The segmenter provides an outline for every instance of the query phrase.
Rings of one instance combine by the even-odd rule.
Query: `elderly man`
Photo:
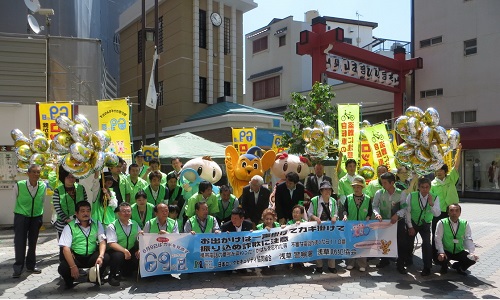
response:
[[[22,273],[25,263],[28,272],[39,274],[42,271],[36,267],[36,247],[40,228],[43,222],[43,204],[45,195],[46,187],[44,183],[39,181],[41,168],[37,165],[31,165],[27,171],[28,179],[20,181],[13,187],[15,204],[14,213],[14,239],[15,261],[13,266],[14,272],[11,278],[19,278]],[[28,240],[28,250],[26,256],[26,243]]]
[[[110,249],[108,253],[110,256],[110,273],[108,283],[113,286],[119,286],[120,284],[118,273],[121,275],[130,275],[133,271],[137,269],[139,256],[137,236],[141,229],[136,221],[131,220],[132,209],[129,203],[123,202],[118,207],[118,219],[116,220],[107,227],[106,232],[107,242]]]
[[[169,213],[168,205],[164,203],[160,203],[154,207],[154,211],[156,215],[156,217],[146,222],[144,229],[144,233],[156,233],[160,234],[175,233],[179,233],[178,225],[177,221],[168,217]]]
[[[244,187],[241,197],[239,198],[241,206],[246,213],[246,218],[250,220],[253,223],[254,229],[257,224],[261,223],[261,219],[262,213],[265,209],[269,207],[269,202],[270,192],[267,188],[263,187],[264,181],[262,177],[258,175],[253,176],[248,185]]]
[[[220,233],[220,229],[216,218],[208,214],[209,212],[207,203],[203,201],[199,202],[196,202],[195,207],[195,215],[189,218],[184,227],[184,232],[186,233],[190,232],[191,234],[202,233]]]
[[[320,194],[320,186],[323,181],[326,181],[332,184],[332,178],[328,177],[329,176],[324,175],[324,167],[321,163],[317,163],[314,168],[314,175],[311,175],[307,177],[305,185],[305,188],[309,191],[315,196],[319,196]]]
[[[278,217],[279,223],[283,225],[292,219],[292,211],[294,206],[301,203],[304,199],[304,187],[299,181],[299,175],[294,172],[290,172],[286,174],[286,178],[285,182],[280,183],[276,188],[275,200],[275,204],[276,212]]]
[[[98,221],[91,220],[91,207],[89,202],[85,201],[81,201],[76,204],[75,213],[77,218],[66,225],[59,240],[59,246],[63,248],[58,271],[65,283],[67,289],[74,287],[74,280],[78,279],[79,275],[79,268],[89,268],[99,264],[103,271],[109,263],[109,256],[106,252],[106,238],[102,224]]]
[[[239,202],[237,198],[231,193],[230,188],[226,185],[222,185],[220,188],[220,192],[217,196],[216,195],[219,209],[219,212],[215,215],[219,223],[222,224],[231,220],[232,210],[239,207]]]

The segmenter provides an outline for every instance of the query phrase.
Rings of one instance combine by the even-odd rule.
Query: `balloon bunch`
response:
[[[106,131],[102,130],[93,132],[90,124],[86,117],[82,115],[76,115],[73,121],[65,116],[60,116],[56,119],[56,123],[61,130],[53,139],[50,145],[50,152],[59,157],[59,161],[62,167],[78,179],[83,179],[95,172],[99,172],[105,167],[112,167],[117,165],[119,160],[116,154],[112,152],[105,152],[111,141],[111,137]]]
[[[366,141],[367,139],[364,130],[364,128],[372,126],[371,125],[371,123],[367,120],[362,120],[364,121],[360,122],[360,140]]]
[[[358,174],[364,178],[366,180],[370,180],[374,178],[375,174],[375,170],[370,166],[363,166],[358,170]]]
[[[316,120],[313,128],[307,127],[303,129],[303,134],[302,136],[305,142],[307,143],[305,147],[305,152],[309,155],[314,159],[324,159],[328,157],[328,152],[327,148],[339,143],[335,141],[336,136],[335,131],[332,127],[327,125],[321,120]]]
[[[428,108],[424,113],[419,107],[410,106],[406,111],[404,116],[400,116],[395,122],[395,130],[405,142],[399,145],[395,155],[396,162],[411,169],[419,175],[426,175],[439,169],[444,163],[444,156],[457,147],[460,142],[460,136],[457,130],[452,129],[448,132],[441,126],[439,126],[439,114],[435,108]]]
[[[26,137],[20,129],[13,129],[11,132],[11,136],[14,141],[15,151],[17,159],[17,170],[21,173],[27,173],[28,169],[31,164],[35,164],[41,166],[41,172],[40,177],[43,179],[47,179],[49,173],[56,167],[52,164],[50,152],[48,152],[50,143],[46,137],[44,132],[38,129],[34,129],[30,132],[29,137]]]

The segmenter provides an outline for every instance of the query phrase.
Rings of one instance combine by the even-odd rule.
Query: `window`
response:
[[[279,47],[285,46],[286,44],[286,35],[283,35],[279,37]]]
[[[199,10],[199,47],[201,48],[205,48],[205,50],[207,46],[206,31],[206,11],[202,10]]]
[[[473,39],[465,41],[464,42],[464,55],[466,56],[477,53],[477,39]]]
[[[344,38],[344,43],[347,43],[352,45],[352,38]]]
[[[158,53],[164,52],[163,51],[163,16],[160,16],[158,20]]]
[[[139,31],[138,34],[138,45],[137,43],[138,51],[138,62],[139,64],[142,63],[143,49],[142,31]]]
[[[230,33],[230,22],[231,22],[230,18],[224,18],[224,53],[225,55],[230,54],[231,50],[230,49],[231,38]]]
[[[253,52],[254,54],[261,51],[268,49],[268,36],[267,36],[260,38],[253,41]]]
[[[437,44],[442,43],[442,36],[437,36],[439,37],[436,37],[420,41],[420,47],[422,48]]]
[[[138,112],[141,112],[142,110],[142,102],[143,100],[142,89],[139,89],[138,92],[137,97],[138,95]]]
[[[466,123],[471,123],[476,122],[476,111],[460,111],[456,112],[452,112],[452,124],[454,125]]]
[[[199,103],[207,103],[207,78],[203,77],[199,77]]]
[[[253,83],[253,101],[256,101],[269,98],[276,97],[280,96],[280,76],[274,77],[259,81]]]
[[[164,104],[164,95],[163,90],[164,92],[163,85],[164,81],[160,81],[159,83],[158,81],[157,102],[157,107],[159,106],[163,106]]]
[[[438,96],[442,96],[443,94],[443,89],[441,88],[437,88],[439,89],[434,89],[423,91],[420,92],[420,97],[423,98],[434,97]]]
[[[231,96],[231,86],[230,82],[226,81],[224,81],[224,96]]]

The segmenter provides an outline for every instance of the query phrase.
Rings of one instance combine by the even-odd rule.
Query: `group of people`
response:
[[[252,178],[239,198],[235,197],[228,186],[221,186],[218,194],[213,193],[210,181],[199,182],[198,193],[186,198],[178,181],[182,165],[179,158],[172,159],[173,171],[167,174],[160,171],[160,163],[155,158],[145,167],[143,153],[139,151],[134,156],[135,162],[128,167],[128,174],[123,173],[123,161],[120,157],[118,165],[102,175],[95,174],[92,188],[93,196],[90,201],[84,187],[76,182],[76,177],[61,168],[58,175],[59,181],[53,196],[53,203],[57,216],[56,226],[60,251],[59,273],[69,289],[80,275],[79,269],[97,266],[102,270],[110,267],[108,282],[114,286],[120,285],[120,278],[131,274],[137,269],[139,256],[137,235],[143,233],[189,233],[193,234],[246,231],[268,229],[309,221],[321,222],[325,221],[388,220],[397,226],[398,253],[397,270],[406,275],[406,267],[412,264],[414,238],[417,233],[421,236],[424,267],[421,276],[430,275],[433,257],[443,273],[447,272],[449,259],[458,261],[451,266],[461,274],[476,261],[469,223],[460,218],[461,211],[455,186],[458,176],[458,158],[450,172],[445,164],[437,173],[433,181],[415,176],[409,183],[406,167],[400,167],[395,175],[384,166],[377,167],[378,178],[366,185],[364,178],[356,174],[356,161],[351,159],[345,162],[346,175],[338,168],[338,185],[334,189],[331,178],[326,176],[322,164],[315,165],[315,173],[310,175],[304,185],[300,182],[298,174],[289,171],[284,182],[276,185],[273,195],[264,185],[263,177],[257,175]],[[19,278],[25,265],[28,272],[41,273],[35,262],[36,241],[42,221],[45,184],[39,181],[40,167],[32,164],[28,171],[28,179],[19,181],[14,190],[16,202],[14,225],[15,237],[15,260],[13,278]],[[367,258],[346,260],[347,269],[352,270],[356,264],[362,273],[367,267]],[[335,259],[328,259],[328,271],[337,273]],[[391,263],[388,259],[381,259],[377,265],[380,269]],[[316,261],[316,272],[322,272],[323,261]],[[26,255],[26,241],[29,249]],[[459,158],[461,146],[457,152]]]

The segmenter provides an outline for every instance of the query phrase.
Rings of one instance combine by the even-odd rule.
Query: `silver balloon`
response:
[[[414,148],[413,146],[406,143],[400,143],[402,144],[398,145],[397,152],[404,156],[409,156],[413,154],[414,152]]]
[[[89,162],[93,169],[91,170],[94,172],[100,172],[105,166],[105,152],[99,151],[95,151],[91,157],[90,161]]]
[[[425,126],[422,131],[420,137],[420,141],[423,147],[424,146],[425,148],[429,148],[434,136],[433,135],[434,131],[433,130],[430,126]]]
[[[107,167],[114,167],[118,165],[119,161],[118,156],[113,152],[108,151],[108,152],[105,153],[105,160],[104,160],[106,168]]]
[[[69,132],[71,127],[75,124],[71,119],[66,116],[62,115],[60,115],[60,116],[56,118],[56,123],[60,129]]]
[[[33,154],[33,152],[30,147],[31,146],[26,145],[22,145],[16,149],[16,156],[19,161],[21,161],[28,162]]]
[[[44,132],[42,130],[38,129],[32,129],[30,133],[30,137],[32,140],[39,136],[46,138],[46,136]]]
[[[324,129],[323,128],[325,127],[325,123],[324,122],[320,120],[316,120],[314,124],[314,128]]]
[[[90,133],[83,124],[76,124],[72,126],[70,128],[70,134],[74,141],[83,143],[87,143],[90,137]]]
[[[30,160],[30,164],[35,164],[41,166],[45,165],[46,161],[47,163],[46,157],[42,154],[38,153],[34,153],[31,157]]]
[[[324,127],[323,132],[324,130],[324,135],[327,140],[327,141],[331,141],[335,139],[336,138],[335,129],[328,125]]]
[[[33,151],[39,153],[43,153],[47,151],[49,147],[49,143],[47,139],[44,134],[44,136],[36,136],[33,138],[30,146]]]
[[[427,162],[431,160],[431,155],[427,149],[421,146],[415,149],[415,155],[420,161]]]
[[[458,131],[454,129],[451,129],[448,134],[448,142],[449,146],[452,150],[456,149],[458,145],[460,142],[460,135]]]
[[[438,126],[440,118],[437,110],[431,107],[425,111],[423,118],[427,125],[432,126],[430,127]]]
[[[405,115],[409,117],[414,117],[418,119],[419,120],[423,117],[424,113],[420,108],[413,106],[411,106],[407,108],[405,112]]]
[[[71,144],[75,142],[74,141],[71,136],[68,132],[63,131],[54,136],[54,137],[51,144],[51,151],[55,152],[52,154],[57,154],[61,155],[64,154],[69,153]]]
[[[439,144],[447,144],[448,140],[448,136],[446,130],[441,126],[436,126],[434,129],[434,136]]]
[[[421,143],[420,143],[419,139],[413,136],[407,135],[401,135],[401,139],[402,138],[409,144],[413,146],[420,146]]]
[[[67,172],[72,173],[80,172],[84,167],[84,163],[82,163],[72,158],[70,154],[66,154],[63,159],[61,165]]]
[[[21,136],[16,139],[15,138],[14,145],[15,147],[19,147],[23,145],[27,145],[30,146],[31,142],[28,138],[24,136]]]
[[[407,123],[408,131],[410,136],[418,137],[421,131],[420,121],[418,119],[414,117],[410,117]]]
[[[406,135],[408,134],[408,130],[407,123],[409,119],[409,117],[407,116],[401,116],[395,121],[394,126],[395,130],[398,134],[402,135]]]
[[[435,171],[440,169],[444,164],[444,162],[443,160],[439,160],[435,159],[431,161],[431,162],[428,166],[429,170]]]
[[[443,154],[442,149],[439,144],[435,143],[432,143],[429,148],[429,150],[431,154],[435,160],[443,160]]]
[[[19,129],[15,129],[11,130],[11,136],[14,141],[21,137],[26,138],[22,131]]]
[[[84,163],[82,168],[80,171],[73,173],[73,176],[78,179],[84,179],[88,177],[93,173],[93,169],[91,165],[88,163]]]
[[[93,133],[92,138],[92,143],[94,147],[94,150],[99,151],[105,151],[109,146],[111,142],[111,138],[108,132],[103,130],[100,130]]]
[[[92,150],[87,147],[83,144],[79,142],[74,142],[70,147],[70,152],[72,157],[76,160],[82,162],[86,162],[91,158]]]
[[[86,128],[89,133],[90,131],[91,133],[92,129],[91,125],[87,118],[84,115],[80,114],[79,114],[74,117],[74,121],[75,123],[83,125]]]

